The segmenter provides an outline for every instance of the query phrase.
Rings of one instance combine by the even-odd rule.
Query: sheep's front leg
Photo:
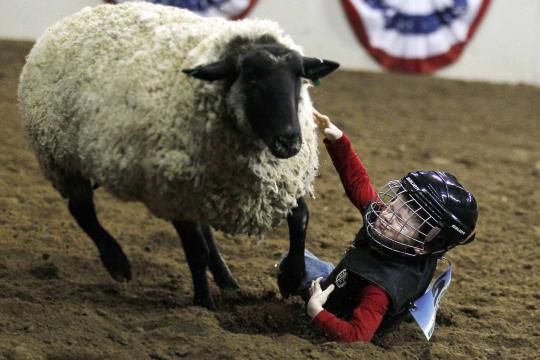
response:
[[[289,228],[289,234],[290,246],[288,255],[281,264],[278,276],[278,286],[283,297],[286,297],[297,292],[300,286],[305,273],[304,251],[306,235],[309,218],[308,208],[303,198],[298,198],[298,206],[293,209],[287,220]]]
[[[209,249],[203,232],[200,225],[196,222],[190,221],[173,221],[173,224],[182,242],[186,257],[192,276],[194,291],[194,304],[202,306],[212,310],[216,309],[215,305],[209,290],[209,286],[206,273],[209,257]]]

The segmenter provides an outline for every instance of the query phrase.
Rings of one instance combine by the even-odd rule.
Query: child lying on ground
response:
[[[382,331],[398,323],[407,313],[412,303],[426,291],[434,274],[438,259],[454,246],[469,243],[474,239],[478,212],[475,198],[449,173],[437,171],[418,171],[410,172],[400,180],[389,181],[379,192],[375,191],[367,172],[351,145],[349,139],[325,116],[315,111],[314,119],[324,138],[324,142],[349,198],[362,214],[364,223],[347,253],[335,268],[306,251],[306,275],[302,287],[298,292],[307,302],[307,313],[315,325],[323,329],[328,336],[338,341],[371,341],[376,331]]]

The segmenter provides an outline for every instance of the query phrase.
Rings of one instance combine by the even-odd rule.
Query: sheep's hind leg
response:
[[[305,273],[305,262],[304,258],[305,242],[309,217],[308,207],[303,198],[299,198],[297,202],[298,206],[293,209],[291,214],[287,218],[289,230],[289,235],[290,245],[288,254],[281,264],[278,276],[278,285],[282,296],[286,298],[290,295],[294,294],[298,291]]]
[[[173,224],[182,242],[186,258],[191,271],[194,290],[194,304],[202,306],[212,310],[217,309],[209,290],[209,286],[206,271],[209,259],[209,250],[208,245],[200,225],[196,222],[190,221],[172,221]]]
[[[132,277],[130,263],[117,241],[102,227],[97,218],[93,200],[93,190],[89,180],[79,175],[66,177],[65,181],[63,194],[68,198],[68,207],[70,212],[84,232],[92,239],[99,251],[101,260],[111,277],[118,282],[130,281]]]
[[[210,226],[204,225],[201,228],[206,240],[207,245],[209,250],[209,260],[208,264],[211,272],[217,285],[222,289],[239,289],[239,286],[225,262],[218,249],[214,241],[214,240]]]

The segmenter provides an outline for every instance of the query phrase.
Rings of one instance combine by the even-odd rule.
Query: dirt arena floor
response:
[[[427,77],[343,72],[327,77],[312,93],[317,108],[328,115],[347,133],[366,164],[377,187],[414,169],[438,169],[452,172],[476,194],[480,208],[477,241],[449,253],[454,265],[453,283],[442,302],[433,339],[428,343],[413,323],[403,323],[398,330],[370,344],[339,344],[327,341],[318,330],[312,328],[299,300],[284,300],[278,295],[273,266],[288,245],[286,225],[278,228],[259,242],[254,238],[217,235],[217,243],[242,287],[242,292],[223,294],[212,284],[219,310],[215,313],[192,305],[192,282],[179,240],[170,224],[155,218],[140,204],[118,202],[102,190],[97,190],[97,209],[105,227],[118,238],[131,261],[135,279],[125,286],[113,282],[100,263],[95,247],[69,215],[65,203],[41,175],[20,125],[16,94],[19,73],[32,44],[0,41],[0,359],[17,359],[399,359],[537,359],[540,352],[539,280],[540,252],[540,89],[521,85],[512,86],[439,80]],[[320,147],[321,169],[316,184],[317,198],[309,201],[311,219],[306,247],[323,257],[336,263],[360,227],[361,218],[346,198],[324,147]]]

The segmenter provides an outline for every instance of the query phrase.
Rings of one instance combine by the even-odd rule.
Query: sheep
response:
[[[338,63],[303,56],[300,49],[274,22],[266,20],[244,20],[235,22],[217,18],[203,18],[182,9],[148,3],[129,3],[119,5],[103,5],[84,9],[52,26],[38,40],[28,56],[20,78],[19,97],[22,122],[44,175],[67,201],[69,211],[83,231],[95,242],[103,264],[113,279],[120,282],[131,280],[131,266],[120,245],[99,223],[93,203],[93,190],[100,185],[122,201],[141,201],[157,217],[171,221],[181,239],[193,279],[195,304],[215,310],[215,304],[209,292],[206,271],[208,266],[219,288],[239,288],[214,243],[211,227],[229,234],[261,234],[287,219],[290,235],[290,250],[278,279],[283,296],[287,296],[298,287],[304,272],[303,254],[308,212],[303,196],[313,193],[313,183],[318,167],[317,145],[308,90],[309,83],[330,73],[338,67]]]

